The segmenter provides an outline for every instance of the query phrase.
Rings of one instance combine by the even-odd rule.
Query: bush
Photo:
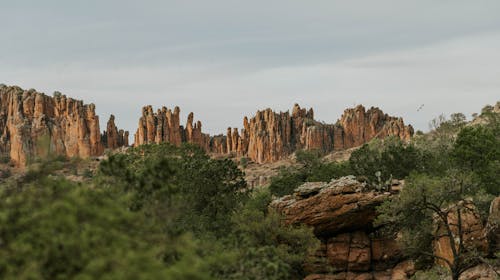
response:
[[[178,213],[174,223],[167,225],[173,230],[198,232],[207,231],[223,235],[228,224],[230,214],[245,196],[244,189],[246,185],[243,175],[234,162],[228,159],[220,160],[211,159],[200,148],[189,145],[184,145],[179,148],[167,144],[147,145],[136,148],[129,149],[126,154],[117,154],[102,162],[99,168],[97,183],[111,185],[119,190],[128,192],[132,198],[130,202],[132,209],[140,210],[145,207],[154,208],[163,208],[167,211]]]
[[[232,215],[233,228],[230,240],[235,245],[227,249],[233,251],[235,255],[231,262],[219,270],[218,278],[223,279],[302,279],[306,276],[303,270],[303,263],[307,256],[318,248],[320,242],[314,236],[311,228],[303,226],[296,227],[283,225],[281,216],[273,210],[268,211],[267,206],[271,199],[271,194],[265,190],[258,191],[239,209]]]
[[[424,169],[423,153],[417,149],[413,144],[405,144],[401,139],[389,138],[383,141],[376,141],[369,144],[365,144],[359,149],[353,152],[349,160],[350,167],[355,175],[367,177],[370,182],[378,182],[379,178],[375,175],[381,172],[380,180],[385,181],[391,178],[403,179],[408,176],[411,172]]]
[[[82,188],[65,180],[44,178],[35,185],[27,185],[21,190],[3,191],[0,200],[0,224],[2,240],[0,251],[0,275],[2,279],[138,279],[170,279],[175,275],[179,275],[179,264],[193,252],[185,253],[179,248],[180,242],[167,243],[160,227],[147,221],[146,217],[141,213],[129,211],[123,199],[105,191]],[[201,273],[197,266],[191,266],[189,270],[184,271],[179,279],[201,279],[206,272]],[[168,265],[164,264],[161,256],[168,251],[178,251],[178,260]],[[190,278],[186,275],[198,275]]]

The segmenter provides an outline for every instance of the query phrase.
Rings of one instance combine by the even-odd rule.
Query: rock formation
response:
[[[0,142],[0,152],[4,155],[8,155],[16,165],[23,166],[35,157],[51,154],[62,155],[69,157],[87,157],[101,155],[103,151],[99,126],[99,119],[95,112],[95,106],[91,104],[85,104],[81,101],[69,98],[56,92],[53,97],[47,96],[34,90],[24,90],[15,86],[2,86],[0,88],[0,128],[2,135]]]
[[[353,177],[346,177],[327,183],[307,183],[296,189],[294,196],[286,196],[273,202],[273,208],[284,214],[286,223],[295,224],[305,224],[314,227],[316,236],[331,236],[338,233],[360,230],[368,230],[376,216],[375,208],[388,198],[392,194],[373,191],[367,191],[367,184],[358,182]]]
[[[138,146],[144,144],[160,143],[167,142],[177,146],[184,142],[196,144],[208,151],[210,150],[211,142],[210,136],[202,133],[202,125],[200,121],[193,124],[194,118],[193,112],[189,114],[186,126],[185,128],[180,125],[180,107],[175,107],[173,111],[165,107],[154,112],[152,106],[147,106],[142,108],[142,115],[139,121],[139,126],[134,137],[135,141],[134,146]],[[222,149],[222,153],[225,153],[226,149]],[[220,148],[221,143],[216,147]]]
[[[349,176],[326,183],[307,183],[296,189],[294,194],[273,201],[270,206],[284,215],[285,223],[290,224],[305,224],[313,227],[315,235],[322,241],[322,245],[315,255],[315,262],[306,264],[305,269],[311,274],[306,279],[314,280],[341,279],[408,279],[415,272],[412,262],[403,259],[402,253],[395,238],[381,235],[373,228],[372,223],[376,216],[375,207],[381,204],[384,200],[393,195],[388,192],[379,192]]]
[[[107,124],[107,129],[103,132],[102,139],[103,144],[105,148],[110,149],[116,149],[120,147],[129,147],[129,132],[122,129],[119,130],[115,124],[115,116],[111,115],[109,120]]]
[[[344,148],[347,148],[359,146],[367,142],[376,137],[381,138],[389,136],[396,136],[408,141],[413,134],[413,128],[410,126],[405,126],[403,120],[400,118],[391,117],[384,113],[378,108],[370,108],[367,112],[363,106],[360,105],[354,108],[345,110],[339,122],[342,128],[343,142]]]
[[[0,130],[2,134],[0,141],[0,154],[10,158],[13,163],[21,167],[27,165],[33,158],[54,155],[87,158],[93,156],[99,156],[103,154],[104,148],[115,148],[128,145],[128,133],[117,129],[114,123],[114,116],[111,117],[106,130],[101,136],[99,122],[99,118],[95,113],[95,104],[85,104],[81,101],[67,97],[56,91],[52,97],[35,91],[34,89],[24,90],[16,86],[10,86],[0,85]]]
[[[480,215],[471,201],[462,201],[459,205],[460,207],[455,206],[447,208],[448,218],[448,225],[454,236],[459,236],[459,224],[461,224],[461,230],[463,234],[464,247],[471,248],[484,255],[488,253],[489,244],[485,226],[484,226]],[[443,223],[437,223],[436,234],[433,246],[435,255],[445,259],[450,263],[454,262],[452,247],[445,227]],[[446,264],[443,260],[437,259],[437,263],[438,263],[445,267]],[[458,222],[458,218],[457,211],[460,211],[461,223]],[[459,244],[455,244],[455,249],[458,249]]]
[[[355,147],[363,144],[377,137],[395,136],[407,141],[413,135],[413,128],[405,125],[402,119],[389,116],[377,108],[372,108],[367,111],[361,106],[346,110],[339,121],[335,124],[324,124],[314,120],[314,113],[312,109],[307,110],[296,104],[291,112],[285,112],[276,113],[270,109],[258,111],[253,118],[244,118],[241,132],[236,128],[228,128],[225,135],[211,137],[201,132],[201,122],[197,122],[193,127],[193,116],[191,112],[188,117],[188,122],[185,129],[180,125],[179,116],[180,111],[177,106],[173,111],[164,108],[154,113],[151,106],[144,107],[135,138],[135,146],[150,143],[168,142],[179,146],[183,141],[197,144],[204,148],[207,152],[219,154],[228,154],[247,157],[253,161],[259,163],[275,162],[301,149],[322,151],[327,152]]]
[[[490,248],[491,254],[494,254],[500,252],[500,195],[491,202],[490,211],[486,231],[488,235],[490,243]]]
[[[363,183],[358,182],[353,176],[347,176],[327,183],[319,182],[308,182],[297,188],[294,193],[275,200],[268,206],[283,215],[285,224],[305,224],[313,227],[315,235],[322,243],[319,249],[304,268],[310,275],[305,279],[312,280],[349,279],[408,279],[416,272],[412,261],[405,259],[397,241],[398,236],[385,236],[380,229],[374,228],[372,224],[377,215],[376,207],[392,196],[398,195],[399,191],[404,187],[402,182],[395,180],[390,192],[381,192]],[[453,233],[458,234],[457,209],[461,209],[462,227],[464,234],[464,246],[481,253],[485,256],[488,252],[489,241],[493,246],[498,239],[498,228],[500,213],[500,196],[492,202],[488,222],[488,226],[484,226],[482,220],[471,201],[464,201],[458,206],[449,207],[448,223]],[[435,237],[433,246],[435,255],[452,261],[450,242],[443,232],[443,225],[436,223]],[[468,270],[464,275],[477,275],[478,278],[467,278],[464,276],[460,279],[496,279],[494,278],[479,278],[488,275],[495,275],[494,272],[479,266]],[[437,263],[445,266],[442,262]]]
[[[137,130],[134,137],[134,145],[168,142],[177,146],[183,143],[192,143],[201,147],[207,152],[220,155],[231,155],[245,157],[256,163],[268,163],[277,161],[290,155],[299,149],[318,150],[325,152],[346,149],[363,144],[376,137],[384,137],[393,135],[407,141],[413,132],[412,126],[404,126],[402,119],[388,116],[375,107],[367,111],[361,106],[346,110],[337,124],[324,124],[314,120],[314,113],[312,109],[307,110],[296,104],[291,112],[283,112],[277,113],[269,109],[257,112],[253,118],[243,118],[243,129],[228,128],[226,134],[212,137],[202,132],[202,125],[200,121],[194,122],[194,113],[189,113],[185,127],[180,125],[180,110],[177,106],[173,110],[163,107],[155,112],[151,106],[143,107]],[[88,105],[58,93],[51,97],[32,90],[23,90],[18,87],[0,86],[0,128],[2,132],[0,143],[0,153],[11,158],[17,165],[24,166],[32,158],[49,153],[71,157],[82,157],[99,156],[103,154],[104,149],[114,149],[128,145],[128,132],[118,129],[115,123],[115,118],[112,114],[102,135],[99,128],[99,120],[93,104]]]

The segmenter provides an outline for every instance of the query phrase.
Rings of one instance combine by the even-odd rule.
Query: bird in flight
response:
[[[424,105],[423,103],[417,110],[417,112],[421,111],[423,109]]]

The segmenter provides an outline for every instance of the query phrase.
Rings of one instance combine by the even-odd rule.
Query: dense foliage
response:
[[[242,173],[232,160],[213,160],[198,148],[187,145],[179,148],[166,144],[144,146],[130,149],[125,153],[112,155],[100,164],[98,172],[91,181],[77,184],[66,180],[56,172],[67,164],[59,159],[42,162],[31,167],[24,177],[3,184],[0,195],[0,278],[5,279],[299,279],[303,277],[302,264],[310,250],[314,250],[317,241],[309,228],[285,226],[278,214],[266,209],[271,197],[268,192],[247,194]]]
[[[499,179],[500,145],[499,122],[493,121],[486,122],[481,125],[465,126],[460,115],[456,115],[449,121],[444,121],[442,126],[436,127],[434,131],[423,138],[414,140],[423,157],[421,163],[412,168],[405,187],[400,195],[384,203],[378,210],[381,214],[377,220],[378,225],[395,234],[399,232],[407,256],[418,261],[420,265],[431,265],[436,259],[445,264],[452,279],[459,279],[460,275],[471,266],[485,261],[475,247],[464,242],[465,234],[461,228],[463,212],[478,211],[483,219],[487,217],[491,199],[500,194]],[[436,224],[443,224],[440,234],[450,241],[451,259],[446,259],[434,254],[432,246],[436,233]],[[430,277],[431,273],[441,274],[434,270],[430,270],[416,277]],[[457,223],[450,226],[450,217],[455,217]]]
[[[282,169],[272,180],[269,189],[249,191],[243,174],[234,161],[227,159],[212,159],[199,148],[188,145],[177,147],[167,144],[142,146],[112,155],[100,163],[96,173],[86,169],[83,173],[87,180],[77,183],[67,180],[61,170],[78,174],[78,159],[47,158],[35,160],[23,176],[6,178],[0,186],[0,279],[300,279],[304,278],[303,263],[318,244],[310,228],[284,225],[281,216],[268,208],[272,197],[290,194],[299,185],[308,181],[325,181],[351,174],[373,185],[382,187],[393,179],[406,179],[407,183],[400,196],[383,204],[379,210],[378,226],[389,233],[401,232],[406,255],[417,260],[421,266],[429,268],[436,257],[432,254],[433,221],[446,216],[441,211],[460,210],[465,200],[472,200],[479,211],[484,214],[493,196],[500,195],[500,122],[497,114],[486,111],[481,116],[488,120],[476,126],[466,125],[463,114],[454,114],[450,120],[441,117],[432,122],[432,133],[418,135],[408,143],[394,138],[376,139],[354,151],[349,160],[342,162],[325,162],[317,151],[300,151],[296,152],[297,166]],[[448,263],[450,274],[456,279],[463,270],[478,260],[474,249],[461,244],[454,254],[455,262]],[[432,269],[418,275],[443,274]],[[248,165],[247,159],[241,159],[240,166]]]

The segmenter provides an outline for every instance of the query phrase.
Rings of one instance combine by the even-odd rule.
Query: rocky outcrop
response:
[[[269,109],[257,111],[254,117],[250,118],[245,117],[243,121],[243,129],[228,128],[225,135],[211,137],[201,132],[201,122],[193,123],[193,114],[189,114],[186,128],[180,127],[179,114],[180,110],[177,106],[173,112],[165,107],[155,113],[151,106],[144,107],[135,138],[135,146],[150,143],[168,142],[178,146],[183,142],[188,142],[196,144],[202,147],[208,152],[218,154],[230,154],[236,156],[244,156],[257,163],[265,163],[274,162],[286,157],[298,150],[318,150],[324,152],[347,149],[361,145],[377,137],[395,136],[405,140],[409,139],[413,133],[413,128],[405,125],[401,118],[390,117],[377,108],[372,108],[367,111],[361,106],[346,110],[340,120],[335,124],[325,124],[314,120],[314,111],[305,109],[296,104],[291,112],[281,112],[277,113]]]
[[[465,247],[483,254],[485,256],[488,252],[488,248],[489,244],[485,226],[484,226],[480,215],[471,201],[463,201],[458,204],[447,209],[448,217],[448,225],[453,235],[459,237],[459,224],[463,235],[463,242]],[[434,248],[434,255],[447,260],[452,264],[454,261],[452,248],[446,228],[444,224],[438,222],[433,246]],[[447,263],[442,260],[437,259],[437,263],[445,267]],[[459,247],[458,240],[454,240],[456,250]],[[460,216],[458,215],[458,211],[460,211]],[[460,217],[460,222],[458,221],[458,217]]]
[[[115,116],[111,115],[109,120],[107,124],[107,129],[103,133],[102,138],[102,142],[105,148],[110,149],[116,149],[122,147],[129,147],[129,132],[122,129],[119,130],[115,124]]]
[[[373,107],[366,111],[363,106],[360,105],[352,109],[346,109],[339,122],[342,131],[344,148],[349,148],[359,146],[369,141],[374,138],[383,138],[389,136],[396,136],[404,140],[409,140],[413,133],[413,128],[410,126],[406,126],[401,118],[391,117],[384,113],[378,108],[373,108]]]
[[[302,108],[296,104],[291,112],[283,112],[277,113],[269,109],[257,112],[253,118],[243,118],[243,129],[228,128],[226,134],[212,137],[202,132],[202,125],[200,121],[194,122],[194,113],[189,113],[185,127],[180,125],[180,110],[177,106],[173,110],[163,107],[155,112],[151,106],[144,106],[134,138],[134,146],[167,142],[177,146],[183,143],[191,143],[199,146],[209,153],[245,157],[256,163],[268,163],[277,161],[290,155],[296,151],[303,149],[327,152],[349,148],[365,143],[375,137],[385,137],[391,135],[407,140],[413,132],[411,126],[405,126],[402,120],[385,115],[378,108],[372,108],[367,111],[361,106],[346,110],[340,120],[335,124],[325,124],[315,121],[313,110]],[[32,90],[25,91],[17,87],[1,86],[0,127],[3,133],[0,142],[0,153],[10,157],[17,165],[25,165],[31,158],[49,153],[71,157],[85,157],[102,155],[104,149],[114,149],[128,145],[128,132],[117,128],[114,115],[111,116],[102,135],[99,129],[99,120],[93,104],[88,105],[58,93],[51,97]]]
[[[412,260],[406,260],[398,242],[400,235],[388,236],[381,229],[371,226],[377,214],[375,208],[385,200],[400,193],[405,182],[394,180],[389,192],[378,191],[366,184],[359,182],[351,175],[327,183],[319,182],[308,182],[297,188],[294,193],[274,200],[269,207],[281,213],[286,224],[305,224],[313,227],[315,235],[321,240],[322,245],[305,265],[304,270],[310,274],[306,279],[316,280],[341,279],[409,279],[416,272]],[[458,236],[460,224],[463,235],[464,248],[480,253],[486,258],[488,254],[488,247],[496,248],[489,252],[497,253],[500,218],[500,196],[492,201],[487,225],[485,226],[482,219],[472,201],[466,200],[444,209],[447,214],[448,225],[454,236]],[[435,219],[434,255],[453,263],[452,248],[446,232],[445,226]],[[480,265],[465,272],[461,279],[496,279],[493,268]],[[447,267],[445,263],[436,258],[438,264]],[[460,212],[461,222],[457,221]]]
[[[494,199],[491,204],[489,216],[486,228],[486,230],[490,244],[490,251],[491,255],[500,252],[500,196]]]
[[[273,201],[269,206],[284,215],[284,222],[288,224],[305,224],[313,227],[315,235],[322,241],[322,245],[315,255],[313,262],[305,265],[305,270],[311,274],[305,279],[408,279],[414,272],[413,263],[405,261],[402,253],[395,238],[391,236],[384,236],[380,234],[373,228],[372,224],[376,216],[375,208],[388,198],[394,194],[387,192],[379,192],[364,183],[358,182],[354,177],[349,176],[326,183],[306,183],[295,190],[294,194]]]
[[[180,126],[180,111],[179,107],[175,107],[173,111],[164,107],[162,109],[158,109],[156,113],[153,110],[152,106],[147,106],[142,108],[142,115],[140,119],[137,131],[135,135],[135,146],[155,143],[168,142],[177,145],[181,145],[183,130]]]
[[[297,189],[294,195],[286,196],[272,202],[272,207],[284,214],[285,221],[290,224],[305,224],[314,227],[316,236],[331,236],[339,233],[360,230],[369,230],[376,216],[375,208],[378,206],[392,194],[379,192],[369,188],[365,183],[360,183],[352,177],[345,177],[338,180],[334,180],[329,183],[307,183]]]
[[[32,159],[38,156],[45,156],[50,154],[84,158],[101,155],[103,151],[98,117],[95,113],[95,106],[91,104],[85,104],[81,101],[70,98],[57,92],[51,97],[32,89],[24,90],[15,86],[2,86],[0,88],[0,130],[2,134],[0,141],[0,153],[7,156],[18,166],[24,166]]]
[[[212,140],[209,135],[202,133],[202,125],[200,121],[194,122],[194,114],[190,113],[185,127],[180,125],[180,107],[175,107],[173,111],[165,107],[154,112],[152,106],[147,106],[142,108],[142,115],[139,121],[139,125],[134,138],[135,139],[134,146],[137,146],[145,144],[155,144],[166,142],[178,146],[184,143],[192,143],[198,145],[208,151],[210,151]],[[214,147],[220,148],[223,143],[215,144],[214,142]],[[224,148],[221,153],[225,153]]]

